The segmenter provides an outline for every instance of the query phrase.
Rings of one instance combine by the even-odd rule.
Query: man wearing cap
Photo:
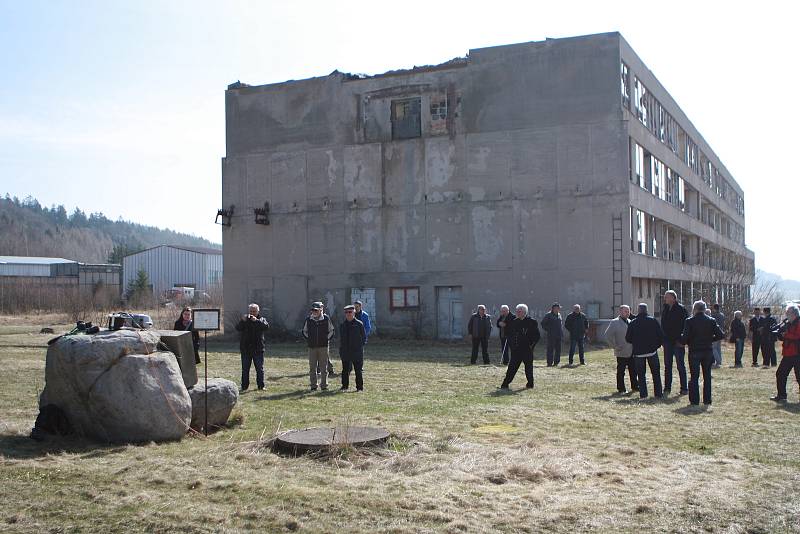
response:
[[[328,376],[329,343],[335,332],[333,324],[329,316],[323,313],[323,306],[321,302],[312,302],[310,315],[306,319],[302,331],[303,337],[307,340],[309,361],[310,389],[314,392],[318,387],[318,381],[322,390],[326,390],[328,386],[327,380]]]
[[[355,311],[354,318],[360,321],[364,324],[364,326],[367,339],[371,332],[371,324],[369,314],[363,310],[363,303],[359,300],[354,301]]]
[[[547,335],[546,358],[548,367],[554,366],[558,366],[560,362],[560,357],[562,340],[563,320],[560,314],[560,307],[559,303],[554,303],[551,307],[551,311],[544,316],[541,323],[543,329]]]
[[[255,365],[258,390],[263,390],[265,386],[263,366],[265,349],[264,334],[270,327],[266,319],[260,316],[260,306],[252,302],[248,307],[248,313],[243,315],[234,328],[240,333],[240,348],[242,369],[241,388],[242,393],[249,388],[249,380],[251,364]]]
[[[356,391],[363,391],[363,378],[362,374],[363,366],[364,345],[366,342],[366,332],[363,323],[355,318],[355,305],[349,305],[344,307],[345,319],[339,327],[339,336],[340,340],[339,353],[343,367],[341,375],[342,384],[340,389],[345,392],[349,387],[349,375],[351,370],[355,370]]]

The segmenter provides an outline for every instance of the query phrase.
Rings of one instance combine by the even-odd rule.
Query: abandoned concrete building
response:
[[[753,254],[745,246],[743,191],[691,122],[619,33],[611,33],[469,50],[468,56],[437,65],[366,76],[337,72],[322,77],[258,86],[234,83],[226,91],[226,150],[222,170],[225,320],[229,326],[251,301],[259,303],[273,324],[298,330],[312,300],[322,300],[337,311],[344,304],[361,297],[379,331],[449,338],[463,337],[470,313],[481,302],[495,315],[502,304],[528,303],[532,316],[542,316],[556,300],[566,307],[579,302],[593,319],[610,318],[618,304],[648,302],[657,310],[663,290],[674,288],[684,302],[701,297],[716,301],[746,296],[753,277]]]

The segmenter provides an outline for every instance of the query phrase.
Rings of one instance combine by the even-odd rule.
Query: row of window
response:
[[[704,266],[718,270],[749,273],[753,270],[752,262],[732,251],[703,240],[698,236],[690,234],[638,209],[630,206],[630,229],[631,251],[640,254],[669,261]]]
[[[744,228],[727,217],[709,203],[705,201],[702,195],[689,186],[681,176],[637,143],[631,139],[631,144],[633,155],[633,164],[631,170],[631,181],[661,199],[673,205],[682,211],[698,219],[720,233],[740,244],[744,244]]]
[[[715,194],[729,203],[739,215],[744,215],[744,199],[730,185],[720,172],[685,131],[637,77],[633,75],[633,100],[630,95],[631,77],[629,67],[622,61],[620,67],[620,76],[622,103],[625,109],[631,110],[631,99],[633,106],[632,111],[637,118],[657,139],[668,147],[692,169]]]
[[[679,302],[689,305],[698,300],[704,300],[707,304],[720,303],[724,308],[726,304],[735,305],[742,305],[750,301],[750,286],[743,284],[699,282],[688,281],[640,278],[632,278],[632,290],[634,295],[638,295],[638,299],[655,299],[656,306],[653,314],[658,316],[663,304],[662,300],[664,293],[668,290],[675,290]]]

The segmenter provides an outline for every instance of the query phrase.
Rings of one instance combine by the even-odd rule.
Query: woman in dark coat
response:
[[[195,356],[195,360],[197,364],[201,363],[199,355],[199,333],[193,328],[192,313],[192,309],[189,307],[184,307],[178,320],[175,322],[173,330],[184,331],[192,331],[192,339]]]

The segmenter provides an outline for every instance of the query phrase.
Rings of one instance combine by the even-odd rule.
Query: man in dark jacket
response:
[[[735,346],[735,360],[734,367],[739,368],[743,368],[742,361],[744,347],[747,336],[747,331],[742,319],[743,313],[737,309],[734,313],[734,318],[731,323],[731,333],[730,340]]]
[[[662,345],[664,336],[661,327],[656,319],[648,315],[648,305],[642,302],[638,307],[638,313],[634,320],[630,323],[625,337],[626,341],[632,344],[632,352],[637,370],[640,398],[648,397],[646,376],[647,372],[647,366],[649,366],[653,383],[655,398],[662,398],[662,387],[660,375],[660,362],[658,356],[658,350]]]
[[[551,307],[551,311],[544,316],[541,322],[542,328],[547,336],[546,355],[548,367],[559,365],[562,339],[563,320],[560,314],[560,304],[554,303]]]
[[[573,364],[574,355],[576,346],[578,347],[580,364],[585,366],[584,351],[584,344],[588,327],[588,321],[586,315],[582,313],[580,305],[574,304],[572,312],[566,318],[564,324],[565,329],[569,332],[570,336],[569,365]]]
[[[795,377],[800,385],[800,309],[797,305],[793,304],[786,307],[786,319],[782,324],[775,328],[777,337],[782,341],[782,357],[781,362],[776,372],[776,379],[778,394],[770,399],[779,402],[785,402],[787,399],[787,381],[790,371],[794,370]]]
[[[329,346],[330,340],[333,336],[335,331],[332,321],[327,314],[323,313],[323,306],[320,301],[312,303],[310,315],[306,318],[302,331],[302,336],[307,340],[309,361],[310,389],[313,391],[317,390],[318,382],[322,390],[326,390],[328,386],[327,380],[328,376]]]
[[[760,331],[761,309],[757,307],[753,309],[753,315],[749,321],[748,328],[751,338],[752,362],[752,367],[759,367],[758,358],[761,345]]]
[[[516,318],[507,327],[507,337],[510,350],[510,361],[505,378],[500,388],[507,391],[521,363],[524,363],[527,382],[525,387],[529,389],[534,387],[533,370],[533,350],[540,338],[540,334],[537,321],[528,316],[528,307],[524,304],[518,304],[515,309]]]
[[[687,376],[685,361],[685,349],[679,339],[683,330],[684,322],[687,318],[688,314],[684,306],[677,301],[677,295],[675,291],[669,289],[664,295],[664,304],[661,317],[661,325],[664,336],[664,388],[663,392],[666,397],[671,392],[673,364],[674,358],[679,377],[681,395],[688,393]]]
[[[696,301],[693,306],[693,316],[686,320],[681,337],[681,342],[688,346],[689,352],[690,375],[689,388],[689,400],[692,405],[699,405],[699,375],[702,368],[703,382],[703,403],[707,405],[712,404],[711,385],[711,371],[715,361],[713,346],[714,342],[724,339],[724,335],[716,320],[705,314],[706,304],[702,301]]]
[[[503,365],[507,365],[509,362],[509,350],[507,343],[506,328],[510,322],[514,320],[514,315],[510,313],[510,308],[506,305],[501,305],[500,312],[496,323],[499,330],[501,353],[501,360]]]
[[[761,349],[763,361],[763,367],[769,368],[770,365],[777,366],[777,356],[775,347],[776,339],[772,333],[773,328],[777,325],[777,321],[771,314],[771,309],[768,307],[763,307],[763,315],[759,323],[760,329]]]
[[[486,313],[486,309],[484,305],[477,306],[477,312],[472,315],[468,324],[468,333],[471,337],[472,343],[471,364],[476,365],[479,345],[482,351],[483,363],[490,364],[488,349],[488,340],[491,334],[492,326],[491,316]]]
[[[344,391],[349,388],[349,375],[351,370],[355,370],[356,388],[358,392],[363,391],[363,377],[362,373],[363,367],[364,347],[367,338],[365,328],[363,323],[355,318],[355,306],[349,305],[344,307],[345,319],[341,324],[339,328],[339,335],[340,339],[339,354],[343,367],[341,375],[342,384],[340,389]]]
[[[257,384],[259,391],[265,388],[263,367],[265,347],[264,333],[269,329],[269,325],[265,318],[260,316],[260,309],[257,304],[253,303],[248,306],[248,314],[243,315],[235,327],[240,334],[240,346],[242,369],[241,391],[246,391],[249,387],[249,375],[251,363],[255,366]]]

